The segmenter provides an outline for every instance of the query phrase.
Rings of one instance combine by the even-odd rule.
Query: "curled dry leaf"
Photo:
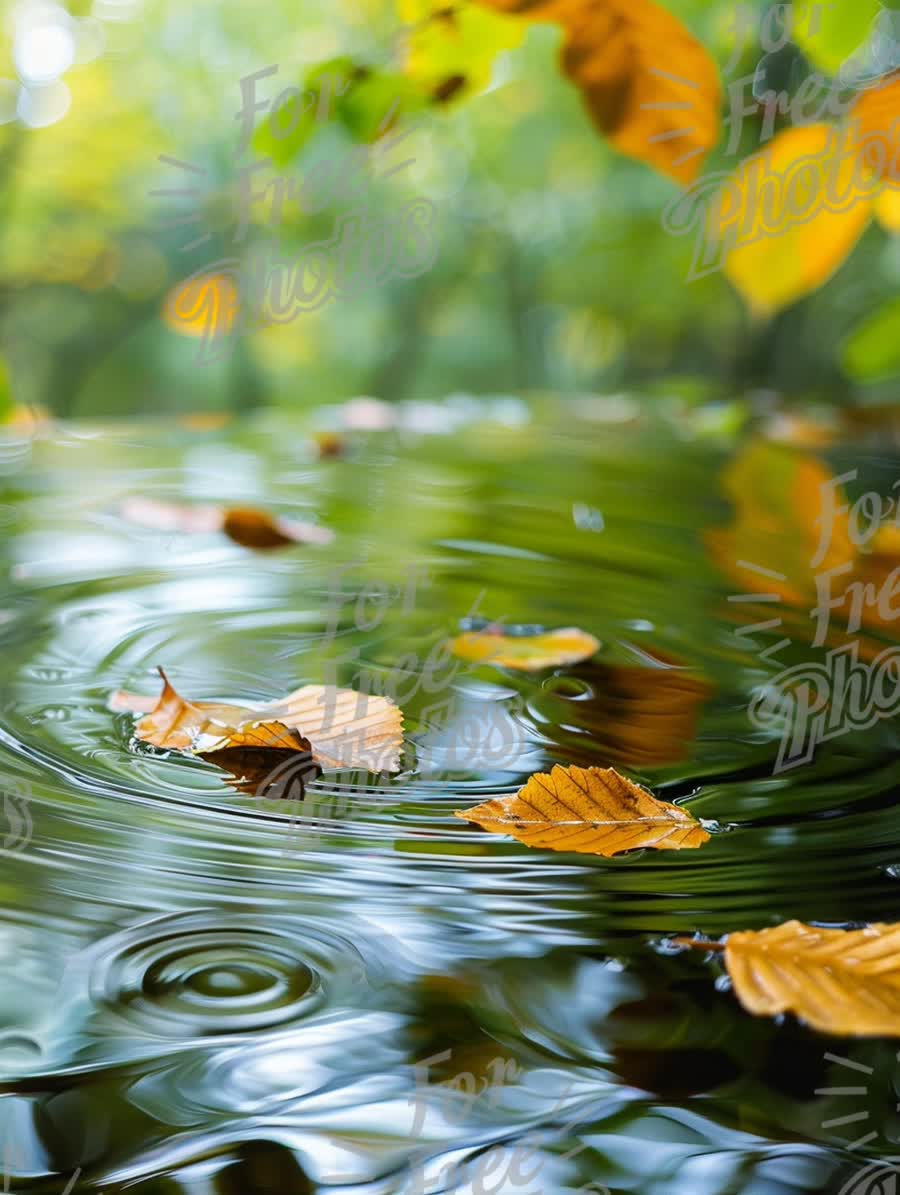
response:
[[[155,530],[189,534],[211,534],[221,531],[239,545],[259,550],[266,550],[298,543],[326,545],[335,538],[332,531],[317,524],[275,516],[251,507],[222,507],[209,504],[190,506],[135,495],[121,503],[120,514],[129,521]]]
[[[160,668],[165,688],[158,699],[118,692],[109,697],[109,708],[116,712],[133,712],[145,715],[135,725],[136,736],[158,747],[209,756],[225,752],[310,752],[315,764],[328,769],[355,768],[375,772],[399,770],[403,717],[398,707],[386,698],[328,686],[310,685],[301,687],[277,703],[254,707],[212,702],[190,702],[179,696]]]
[[[840,1035],[865,1036],[875,1035],[900,1036],[900,924],[874,924],[859,930],[822,929],[793,920],[774,928],[730,934],[725,945],[725,962],[736,993],[743,1006],[754,1014],[772,1016],[786,1012],[795,1013],[819,1031]]]
[[[565,30],[562,57],[563,70],[580,89],[595,125],[619,151],[645,162],[684,186],[696,179],[706,154],[716,143],[719,131],[721,92],[717,67],[709,53],[678,19],[653,0],[479,0],[488,7],[537,21],[558,22]]]
[[[550,773],[535,773],[516,796],[495,798],[469,810],[456,812],[457,817],[477,823],[490,832],[509,834],[526,845],[609,857],[637,848],[678,849],[699,847],[709,839],[709,833],[685,810],[658,799],[612,769],[555,766]]]
[[[594,655],[600,647],[599,641],[591,635],[576,628],[566,628],[535,635],[510,635],[493,625],[483,630],[465,632],[450,641],[450,649],[457,657],[477,663],[486,663],[522,671],[533,671],[577,663]]]

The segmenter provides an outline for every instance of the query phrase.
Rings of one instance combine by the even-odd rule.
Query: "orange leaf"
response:
[[[658,799],[612,769],[555,766],[550,774],[536,773],[515,796],[492,799],[474,808],[456,813],[457,817],[477,823],[490,832],[511,835],[528,846],[608,856],[639,848],[678,849],[699,847],[711,837],[687,811]]]
[[[228,746],[270,747],[291,750],[309,750],[309,745],[285,725],[274,721],[261,721],[248,709],[222,703],[192,703],[182,698],[172,686],[163,670],[159,669],[164,685],[162,693],[151,710],[136,723],[135,732],[139,738],[161,748],[200,754],[221,750]],[[129,695],[120,692],[113,695],[114,708],[122,710],[129,708]],[[145,699],[137,698],[134,704],[145,707]]]
[[[875,86],[861,91],[850,109],[849,118],[857,124],[856,134],[859,141],[884,142],[880,147],[876,144],[862,150],[863,161],[881,177],[900,184],[900,161],[896,154],[900,117],[900,72],[896,72]]]
[[[191,277],[173,286],[165,298],[163,306],[163,320],[170,329],[181,335],[195,338],[227,335],[233,327],[239,304],[238,292],[234,282],[227,274],[214,274],[209,276]]]
[[[399,770],[403,720],[401,710],[388,699],[329,686],[310,685],[301,687],[281,701],[255,708],[207,701],[190,702],[178,695],[160,668],[165,685],[159,700],[118,691],[110,696],[109,708],[117,712],[139,712],[145,714],[135,725],[136,736],[160,748],[208,755],[228,750],[311,751],[316,764],[332,770],[344,768],[364,769],[374,772]]]
[[[734,990],[744,1007],[754,1014],[770,1016],[791,1011],[822,1032],[846,1036],[900,1036],[900,924],[874,924],[859,930],[823,929],[792,920],[774,928],[730,934],[726,942],[725,959]]]
[[[721,92],[717,68],[709,53],[675,16],[651,0],[480,0],[489,7],[533,20],[559,22],[565,30],[562,58],[563,69],[581,91],[595,125],[619,151],[650,165],[685,186],[697,177],[705,156],[718,140]]]

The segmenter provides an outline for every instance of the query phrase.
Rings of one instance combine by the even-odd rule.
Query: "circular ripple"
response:
[[[346,1000],[353,989],[365,984],[367,972],[362,958],[348,941],[318,929],[310,929],[303,921],[266,917],[264,924],[253,924],[249,916],[202,913],[162,917],[130,928],[96,944],[88,964],[90,998],[96,1013],[125,1019],[148,1036],[175,1037],[238,1033],[279,1027],[296,1022],[332,1000]]]

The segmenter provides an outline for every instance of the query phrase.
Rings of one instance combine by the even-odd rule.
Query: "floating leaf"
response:
[[[402,744],[403,715],[390,699],[330,686],[308,685],[300,688],[282,700],[265,707],[265,715],[302,730],[313,742],[314,757],[325,769],[358,768],[374,772],[399,770],[399,755]]]
[[[721,93],[717,67],[708,52],[677,18],[652,0],[480,0],[489,7],[535,20],[560,22],[565,30],[562,58],[563,70],[581,90],[594,123],[619,151],[647,163],[685,186],[697,177],[705,156],[718,140]]]
[[[119,511],[126,520],[157,530],[190,534],[208,534],[221,531],[238,544],[258,550],[267,550],[297,543],[326,545],[334,539],[334,532],[317,524],[288,519],[249,507],[220,507],[208,504],[189,506],[137,496],[125,499]]]
[[[492,799],[474,808],[456,813],[457,817],[477,823],[491,832],[511,835],[528,846],[609,856],[637,848],[678,849],[699,847],[711,837],[687,811],[658,799],[612,769],[555,766],[549,774],[537,772],[515,796]]]
[[[775,136],[763,152],[743,161],[722,188],[721,196],[710,209],[720,226],[708,226],[710,239],[726,240],[738,227],[743,242],[726,254],[723,270],[756,317],[768,317],[821,286],[846,260],[872,216],[872,187],[857,177],[853,154],[842,154],[839,137],[831,125],[820,123],[786,129]],[[766,188],[771,189],[771,175],[787,175],[793,166],[798,169],[774,210]],[[846,198],[838,212],[830,209],[829,186]]]
[[[508,635],[502,629],[492,625],[484,630],[465,632],[449,642],[453,655],[466,660],[524,671],[535,671],[579,662],[595,654],[600,645],[598,639],[576,628],[566,628],[535,635]]]
[[[207,756],[225,751],[310,751],[315,762],[326,769],[357,768],[374,772],[399,770],[403,718],[400,709],[387,698],[321,685],[305,685],[278,702],[256,707],[204,701],[190,702],[179,696],[160,668],[165,688],[158,699],[118,691],[109,698],[110,710],[145,714],[135,725],[136,736],[160,748]]]
[[[791,920],[774,928],[730,934],[726,942],[725,959],[735,992],[744,1007],[754,1014],[771,1016],[791,1011],[820,1031],[845,1036],[883,1035],[900,1036],[900,924],[874,924],[860,930],[822,929]]]

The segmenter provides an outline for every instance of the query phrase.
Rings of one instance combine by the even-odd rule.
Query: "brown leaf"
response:
[[[721,93],[717,67],[709,53],[675,16],[651,0],[480,0],[486,6],[532,20],[560,22],[565,31],[561,62],[566,73],[580,89],[595,125],[621,152],[645,162],[685,186],[698,176],[706,153],[716,144],[719,132]]]
[[[403,717],[398,707],[388,699],[329,686],[305,685],[276,703],[257,708],[205,701],[188,702],[175,691],[160,668],[165,685],[159,700],[118,691],[110,696],[109,707],[117,712],[143,712],[134,730],[139,738],[158,747],[206,755],[233,749],[239,751],[311,751],[315,763],[330,770],[345,768],[363,769],[374,772],[399,770]]]
[[[511,835],[528,846],[609,856],[637,848],[678,849],[698,847],[709,839],[709,834],[687,811],[658,799],[612,769],[555,766],[550,774],[536,773],[515,796],[492,799],[474,808],[456,813],[457,817],[477,823],[491,832]]]
[[[449,645],[453,654],[465,660],[523,671],[535,671],[579,662],[595,654],[600,646],[599,641],[591,635],[576,628],[565,628],[534,635],[510,635],[495,624],[483,630],[466,632],[451,640]]]
[[[730,934],[725,945],[725,962],[737,995],[744,1007],[754,1014],[771,1016],[791,1011],[822,1032],[845,1036],[900,1036],[900,924],[873,924],[862,930],[821,929],[793,920],[774,928]]]
[[[229,747],[203,755],[207,761],[231,773],[233,786],[260,798],[273,799],[303,799],[307,782],[319,776],[321,771],[309,751],[246,747]]]
[[[129,521],[157,530],[188,534],[210,534],[221,531],[239,545],[259,550],[266,550],[298,543],[326,545],[334,539],[334,533],[321,525],[278,517],[252,507],[223,507],[207,504],[193,506],[166,502],[150,498],[135,496],[124,500],[119,512]]]
[[[260,510],[243,508],[226,508],[223,513],[222,529],[227,536],[240,545],[258,550],[265,550],[286,546],[293,543],[328,544],[334,539],[334,533],[328,529],[312,523],[302,522],[271,516]]]
[[[170,683],[164,671],[158,669],[165,685],[152,710],[138,721],[134,731],[139,738],[162,749],[177,750],[195,754],[209,754],[227,749],[274,749],[310,751],[310,745],[296,731],[277,721],[260,719],[251,709],[220,703],[191,703],[180,696]],[[129,695],[118,691],[109,703],[119,711],[145,707],[147,699],[135,698],[129,705]]]

